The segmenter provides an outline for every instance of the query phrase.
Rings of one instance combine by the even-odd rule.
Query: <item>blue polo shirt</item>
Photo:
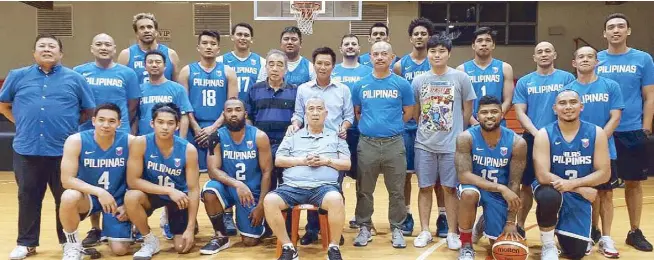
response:
[[[167,81],[158,85],[153,85],[149,82],[143,83],[141,86],[141,92],[142,96],[140,101],[139,110],[139,125],[138,134],[143,135],[151,133],[155,130],[149,125],[152,120],[152,108],[158,103],[169,103],[171,102],[177,105],[180,109],[182,115],[193,112],[193,108],[190,103],[186,90],[183,86],[173,81],[167,80]]]
[[[286,130],[291,123],[291,119],[293,115],[298,87],[284,83],[281,88],[276,91],[265,81],[255,83],[248,92],[247,109],[248,115],[254,126],[261,130],[267,134],[272,143],[281,143],[285,135]]]
[[[68,136],[77,132],[80,119],[80,111],[84,109],[90,109],[95,107],[94,99],[86,80],[78,73],[61,65],[57,65],[47,74],[36,64],[10,71],[0,91],[0,102],[12,104],[12,111],[16,125],[16,134],[13,140],[13,148],[15,152],[22,155],[45,156],[62,156],[64,142]]]
[[[352,98],[354,106],[361,106],[361,117],[359,123],[359,130],[362,135],[373,137],[389,137],[404,133],[403,110],[403,106],[411,106],[415,105],[415,98],[411,86],[407,80],[402,77],[392,73],[384,78],[376,78],[373,73],[364,77],[356,84],[352,90]]]

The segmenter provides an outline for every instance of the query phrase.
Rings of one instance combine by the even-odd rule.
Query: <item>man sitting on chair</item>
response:
[[[327,113],[324,100],[318,97],[312,97],[307,100],[305,106],[305,117],[306,127],[289,136],[285,137],[280,145],[276,154],[275,166],[285,168],[283,175],[283,183],[275,190],[268,193],[264,200],[265,218],[273,232],[281,243],[283,248],[280,259],[287,260],[298,259],[298,254],[286,231],[285,222],[281,212],[287,208],[302,204],[311,204],[327,211],[329,224],[330,242],[328,252],[328,259],[341,259],[339,244],[345,218],[344,211],[344,203],[340,187],[338,185],[339,171],[350,170],[350,153],[346,141],[340,138],[337,132],[326,128],[324,124]]]

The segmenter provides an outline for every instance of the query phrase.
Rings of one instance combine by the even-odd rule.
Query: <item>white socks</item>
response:
[[[66,237],[67,243],[76,243],[81,244],[82,241],[80,239],[79,241],[78,230],[72,231],[74,232],[69,233],[65,231],[63,231]]]
[[[553,244],[555,243],[554,238],[554,230],[550,230],[552,231],[541,231],[541,242],[544,244]]]

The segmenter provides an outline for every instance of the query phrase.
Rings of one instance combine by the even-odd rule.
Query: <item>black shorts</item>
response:
[[[618,132],[614,132],[613,136],[614,136],[617,155],[617,176],[626,181],[642,181],[647,179],[647,172],[648,162],[651,158],[648,156],[646,142],[647,144],[647,135],[641,130],[633,130],[635,131]]]
[[[168,222],[170,227],[171,232],[175,235],[182,235],[187,228],[188,224],[188,209],[180,210],[175,202],[170,200],[169,196],[148,194],[148,199],[151,205],[150,209],[146,210],[147,215],[150,216],[153,212],[155,210],[162,207],[166,207],[167,213]]]
[[[615,160],[611,160],[610,167],[611,172],[609,181],[606,183],[596,186],[595,188],[599,190],[612,190],[618,187],[617,166],[617,161]]]
[[[534,140],[534,136],[528,132],[524,132],[522,136],[526,142],[527,146],[527,152],[526,159],[527,161],[525,169],[523,173],[522,184],[529,186],[534,182],[535,178],[535,172],[533,160],[533,152]]]

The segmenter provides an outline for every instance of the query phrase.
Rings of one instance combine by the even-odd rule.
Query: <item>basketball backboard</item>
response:
[[[319,3],[322,5],[318,11],[319,13],[315,20],[344,20],[348,21],[353,20],[361,20],[362,12],[362,1],[309,1]],[[254,20],[296,20],[291,7],[292,3],[297,1],[254,1]]]

